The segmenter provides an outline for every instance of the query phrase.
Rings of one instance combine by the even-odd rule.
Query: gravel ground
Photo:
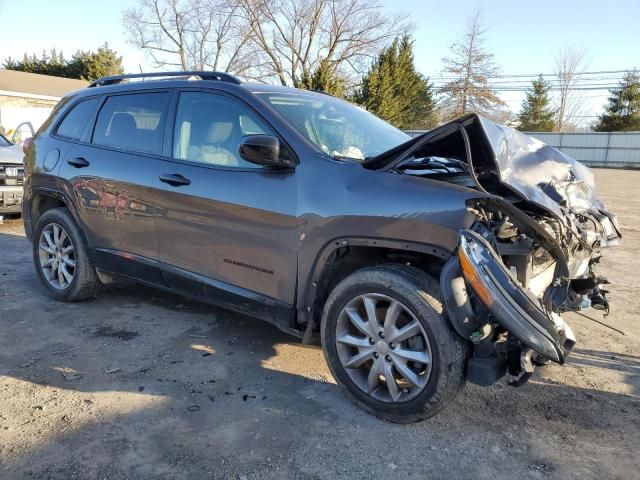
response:
[[[623,245],[607,253],[601,267],[611,280],[612,313],[606,320],[594,310],[568,316],[579,342],[567,366],[552,365],[537,369],[531,382],[520,388],[510,388],[504,382],[487,389],[469,385],[450,407],[429,421],[407,427],[385,423],[356,409],[335,385],[319,348],[307,346],[259,321],[134,284],[109,288],[98,299],[78,304],[55,303],[47,298],[33,271],[30,249],[19,220],[6,220],[0,227],[0,442],[0,478],[16,479],[225,478],[255,479],[308,478],[318,479],[383,477],[406,478],[532,478],[537,479],[640,478],[640,339],[637,318],[640,307],[637,274],[640,270],[640,171],[598,170],[596,176],[604,202],[619,215],[625,236]]]

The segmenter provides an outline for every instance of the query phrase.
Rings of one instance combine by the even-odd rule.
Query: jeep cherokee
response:
[[[589,169],[536,139],[472,114],[413,138],[358,107],[325,94],[270,85],[243,83],[225,72],[182,72],[108,76],[64,98],[35,136],[27,153],[23,218],[38,275],[52,298],[70,302],[94,297],[102,283],[120,279],[133,279],[258,317],[310,343],[320,341],[330,370],[351,398],[367,411],[394,422],[415,422],[431,416],[450,403],[467,380],[487,386],[507,375],[513,385],[524,384],[537,364],[564,363],[576,340],[560,313],[590,307],[608,310],[604,278],[594,272],[601,248],[616,244],[621,236],[615,218],[597,198]]]

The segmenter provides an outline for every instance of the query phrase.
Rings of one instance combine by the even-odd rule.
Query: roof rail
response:
[[[139,78],[174,77],[189,77],[196,76],[203,80],[213,80],[236,84],[242,83],[239,79],[229,73],[210,71],[176,71],[172,72],[157,72],[145,73],[127,74],[103,77],[96,80],[91,83],[88,88],[100,86],[104,86],[118,84],[126,81],[130,79]]]

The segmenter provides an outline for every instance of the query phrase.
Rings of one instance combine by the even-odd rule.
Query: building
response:
[[[4,126],[7,131],[13,130],[24,122],[30,122],[35,129],[39,128],[49,115],[53,108],[66,93],[86,87],[88,82],[84,81],[51,76],[0,69],[0,125]]]

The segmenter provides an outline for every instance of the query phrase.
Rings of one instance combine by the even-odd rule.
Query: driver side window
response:
[[[247,106],[241,102],[222,95],[204,92],[182,92],[180,96],[177,110],[174,134],[173,158],[217,166],[244,168],[261,168],[261,166],[249,162],[241,158],[238,151],[244,135],[263,134],[274,135],[274,131]]]

